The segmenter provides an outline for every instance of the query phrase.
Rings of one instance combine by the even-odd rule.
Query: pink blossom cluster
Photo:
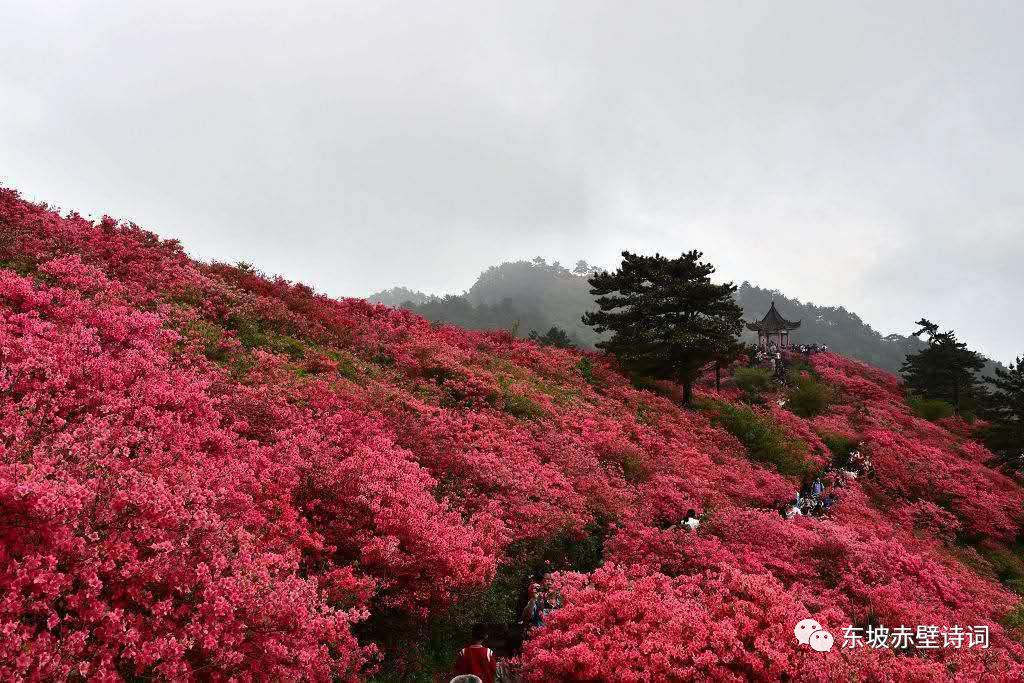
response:
[[[848,483],[828,518],[783,519],[770,506],[794,493],[801,483],[751,459],[740,441],[666,395],[636,389],[603,355],[542,347],[504,333],[470,332],[360,300],[337,300],[245,267],[193,262],[177,244],[108,218],[96,223],[25,202],[10,190],[0,190],[0,675],[15,680],[63,678],[358,679],[371,675],[383,656],[402,658],[363,628],[381,614],[402,613],[423,623],[488,586],[522,543],[585,535],[597,525],[608,525],[601,566],[594,572],[557,571],[549,579],[562,604],[527,640],[520,662],[530,680],[828,677],[898,679],[1013,677],[1024,671],[1024,647],[1002,620],[1017,603],[973,548],[1007,548],[1019,533],[1024,495],[1018,484],[987,466],[989,455],[962,425],[925,423],[908,412],[896,377],[832,353],[813,356],[815,371],[837,394],[826,414],[803,420],[771,400],[761,412],[806,446],[813,467],[830,459],[823,435],[841,435],[871,455],[877,475]],[[832,630],[869,623],[989,625],[989,650],[935,650],[922,657],[890,650],[812,652],[792,640],[792,625],[808,616]],[[698,531],[683,530],[677,523],[690,507],[704,516]],[[715,397],[736,402],[740,394],[727,386]]]

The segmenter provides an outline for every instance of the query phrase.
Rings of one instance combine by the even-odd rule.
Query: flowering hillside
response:
[[[538,346],[502,333],[478,333],[432,324],[413,314],[353,299],[333,300],[299,284],[263,277],[249,268],[192,262],[177,244],[107,218],[97,224],[24,202],[11,190],[0,190],[0,677],[6,680],[89,678],[352,680],[442,670],[475,621],[514,624],[528,577],[540,570],[561,604],[527,637],[517,661],[526,680],[780,679],[995,680],[1024,676],[1018,597],[1024,578],[1018,547],[1024,489],[985,464],[989,457],[964,423],[934,424],[912,416],[894,376],[833,354],[812,355],[810,372],[832,389],[830,406],[814,417],[800,417],[780,404],[791,389],[775,385],[748,408],[729,381],[719,393],[704,385],[700,411],[682,410],[668,385],[639,390],[603,356]],[[812,470],[829,462],[838,444],[856,444],[871,457],[876,474],[842,487],[828,517],[784,519],[772,505],[800,488],[799,473],[767,460],[725,429],[720,413],[731,410],[768,424],[793,463]],[[840,647],[845,627],[988,627],[988,645]],[[793,626],[812,617],[836,637],[833,650],[821,653],[795,641]],[[704,515],[697,532],[676,524],[690,507]]]

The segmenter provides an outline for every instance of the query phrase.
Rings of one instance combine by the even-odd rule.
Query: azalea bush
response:
[[[4,680],[123,679],[351,680],[431,675],[448,667],[475,620],[515,630],[527,583],[539,571],[561,601],[542,627],[526,632],[520,663],[527,680],[716,678],[1008,680],[1022,676],[1019,535],[1024,494],[1016,481],[988,467],[993,457],[960,422],[921,420],[893,375],[831,353],[814,354],[808,373],[832,395],[809,411],[780,408],[786,389],[763,386],[761,406],[741,404],[736,388],[698,387],[702,411],[681,410],[677,386],[626,378],[608,356],[535,344],[503,332],[470,332],[360,300],[329,298],[301,284],[264,276],[251,266],[195,262],[178,245],[130,224],[64,215],[0,189],[0,675]],[[990,649],[919,651],[910,656],[887,649],[808,651],[793,640],[792,625],[810,616],[834,632],[854,623],[987,625]],[[876,473],[835,489],[838,501],[825,518],[783,519],[772,507],[798,490],[802,473],[855,446],[871,458]],[[689,508],[703,518],[696,532],[678,526]]]

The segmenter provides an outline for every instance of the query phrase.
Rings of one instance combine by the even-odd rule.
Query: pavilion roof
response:
[[[799,327],[801,323],[800,321],[793,322],[782,317],[777,310],[774,301],[773,301],[769,310],[761,321],[746,323],[747,328],[754,331],[776,333],[795,329]]]

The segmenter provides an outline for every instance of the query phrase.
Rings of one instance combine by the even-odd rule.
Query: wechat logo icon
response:
[[[834,642],[834,637],[827,631],[816,621],[812,619],[804,619],[796,624],[794,628],[794,634],[798,641],[802,645],[808,645],[814,650],[818,652],[827,652],[832,649]]]

